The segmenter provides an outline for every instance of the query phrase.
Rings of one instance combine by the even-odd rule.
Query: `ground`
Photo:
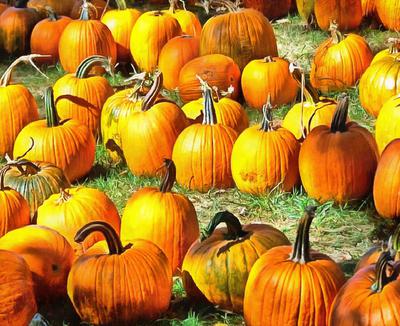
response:
[[[340,206],[328,203],[319,206],[311,230],[311,243],[313,248],[329,255],[341,264],[347,276],[351,276],[355,264],[363,253],[371,246],[386,238],[394,226],[393,222],[386,221],[378,217],[371,197],[363,201]],[[302,188],[295,189],[292,193],[275,192],[261,197],[242,194],[237,189],[223,190],[215,190],[202,194],[176,186],[174,190],[186,194],[195,205],[201,226],[204,227],[216,212],[227,209],[239,217],[243,223],[258,222],[268,223],[283,231],[293,242],[298,220],[306,206],[317,203],[307,197]],[[115,166],[111,165],[102,146],[98,145],[95,166],[89,176],[79,182],[79,184],[97,188],[107,193],[117,206],[121,214],[128,199],[134,191],[144,186],[160,184],[158,178],[145,178],[133,176],[125,166]],[[304,27],[299,17],[290,16],[273,23],[277,39],[280,55],[299,64],[308,71],[313,54],[318,45],[328,37],[327,33],[317,30],[309,30]],[[156,325],[210,325],[218,323],[233,325],[241,325],[243,321],[240,316],[234,315],[205,306],[190,307],[189,303],[184,300],[184,293],[180,281],[176,280],[174,288],[175,299],[169,313],[161,320],[154,323]],[[51,85],[64,73],[59,66],[46,68],[45,72],[49,77],[48,81],[28,66],[20,66],[14,71],[13,80],[24,83],[35,96],[43,114],[43,102],[42,95],[45,87]],[[41,308],[41,313],[50,321],[51,325],[74,325],[76,320],[67,301]],[[354,88],[347,90],[351,98],[350,117],[373,132],[375,120],[368,116],[360,105],[358,98],[358,88]],[[385,47],[387,38],[396,34],[389,32],[363,28],[360,34],[366,38],[374,53]],[[260,123],[260,114],[246,107],[252,124]],[[275,118],[282,118],[291,106],[284,106],[275,112]],[[12,58],[1,58],[0,71],[4,71]],[[115,85],[121,80],[120,76],[110,81]],[[329,94],[334,97],[339,94]]]

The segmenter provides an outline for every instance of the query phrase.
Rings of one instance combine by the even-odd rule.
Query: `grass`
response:
[[[351,275],[355,264],[363,253],[374,243],[387,238],[388,233],[394,228],[393,223],[380,220],[374,209],[372,199],[368,198],[364,201],[341,206],[328,203],[318,206],[317,217],[311,229],[311,237],[312,247],[327,254],[340,263],[347,275]],[[254,196],[241,193],[237,189],[221,190],[213,190],[205,194],[187,190],[176,185],[174,190],[186,194],[194,203],[201,226],[204,227],[211,217],[219,211],[228,209],[240,218],[243,223],[256,222],[268,223],[283,231],[293,242],[298,220],[306,206],[318,204],[307,197],[302,188],[297,188],[291,193],[272,192],[264,196]],[[114,166],[109,162],[104,147],[98,144],[95,166],[89,176],[78,184],[97,188],[107,193],[117,206],[121,214],[128,199],[135,190],[145,186],[158,185],[158,178],[145,178],[133,176],[125,165]],[[298,16],[290,16],[273,23],[275,30],[280,54],[309,70],[312,56],[316,48],[328,35],[324,32],[316,30],[306,30]],[[229,325],[239,325],[244,323],[240,316],[217,310],[213,307],[200,305],[192,306],[186,301],[183,286],[178,278],[174,284],[174,299],[169,312],[154,325],[213,325],[217,323]],[[43,90],[64,74],[59,66],[46,68],[45,72],[49,77],[48,81],[28,66],[20,66],[15,71],[12,79],[24,83],[34,95],[43,113]],[[67,301],[56,306],[42,307],[41,312],[49,320],[51,325],[73,325],[77,323],[77,319]],[[359,104],[357,86],[348,91],[351,99],[350,117],[373,132],[374,120],[366,114]],[[366,29],[360,32],[367,40],[375,53],[386,46],[384,41],[395,33]],[[246,108],[252,124],[260,122],[259,112]],[[278,109],[275,114],[278,119],[282,118],[291,106],[289,105]],[[4,71],[12,59],[4,58],[0,64],[0,71]],[[111,81],[116,84],[121,78]],[[328,94],[334,98],[339,94]]]

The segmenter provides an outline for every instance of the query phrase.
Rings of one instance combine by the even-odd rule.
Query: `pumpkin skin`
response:
[[[241,70],[252,60],[269,56],[278,56],[277,47],[274,31],[267,18],[261,13],[253,9],[237,9],[231,8],[232,12],[212,17],[204,24],[200,40],[200,55],[217,54],[222,54],[231,57],[238,65]]]
[[[289,71],[289,63],[287,60],[277,57],[265,57],[267,58],[254,60],[248,63],[242,72],[241,85],[244,97],[246,102],[250,107],[261,110],[266,102],[269,94],[271,103],[274,106],[280,106],[292,102],[296,97],[298,90],[297,82],[294,80]]]
[[[244,316],[246,324],[250,326],[272,325],[299,326],[305,325],[325,326],[331,305],[337,293],[346,280],[339,266],[331,258],[326,255],[310,249],[309,238],[309,231],[316,207],[307,207],[305,216],[300,220],[297,236],[294,246],[279,246],[271,249],[260,257],[254,265],[250,272],[246,286],[244,300]]]
[[[132,30],[130,42],[130,48],[132,56],[137,65],[141,71],[152,72],[157,66],[162,47],[171,39],[182,34],[181,28],[177,20],[167,13],[160,11],[151,11],[143,14],[139,17]]]
[[[116,207],[106,194],[96,189],[84,187],[61,189],[61,193],[52,195],[39,207],[37,217],[37,224],[45,226],[55,230],[65,237],[73,249],[76,256],[80,255],[97,242],[103,240],[102,235],[97,232],[88,237],[82,244],[78,244],[73,240],[78,230],[88,223],[94,221],[104,221],[111,225],[118,235],[120,230],[120,218]]]
[[[261,255],[277,245],[289,245],[289,241],[283,233],[269,225],[263,224],[248,224],[242,226],[237,218],[232,214],[226,211],[216,214],[209,224],[199,240],[195,241],[190,248],[184,260],[182,270],[182,278],[188,297],[195,300],[202,295],[210,302],[220,308],[240,313],[243,309],[243,299],[246,282],[252,266]],[[216,228],[219,224],[224,222],[228,227]]]
[[[375,0],[375,2],[377,13],[381,21],[386,28],[391,30],[396,31],[400,29],[400,24],[398,20],[398,16],[400,12],[400,4],[396,1]]]
[[[93,136],[87,127],[75,120],[59,121],[54,105],[54,99],[51,87],[46,90],[45,99],[46,114],[47,120],[41,120],[33,122],[24,127],[18,135],[14,144],[14,157],[18,157],[25,153],[28,148],[33,147],[24,157],[29,160],[49,162],[57,166],[63,170],[68,180],[73,181],[85,176],[91,169],[95,156],[95,141]]]
[[[112,70],[109,58],[95,55],[84,59],[79,66],[75,74],[68,74],[58,79],[54,85],[54,94],[57,112],[61,119],[73,119],[88,127],[92,134],[96,137],[99,132],[101,113],[103,105],[110,96],[114,94],[114,90],[105,77],[101,76],[90,76],[89,73],[94,66],[103,66],[107,72]]]
[[[165,164],[167,171],[159,189],[154,187],[146,187],[136,191],[128,201],[123,214],[121,228],[121,241],[125,244],[131,243],[135,239],[143,239],[151,241],[157,245],[167,256],[172,268],[173,274],[179,274],[180,272],[183,260],[190,246],[200,236],[198,222],[196,212],[194,207],[190,200],[185,196],[171,191],[175,181],[176,173],[176,169],[173,161],[166,159]]]
[[[310,197],[315,199],[322,203],[331,200],[337,203],[342,204],[352,200],[358,200],[364,198],[371,191],[375,172],[379,155],[374,138],[368,130],[353,122],[346,123],[349,97],[341,97],[330,127],[324,126],[319,126],[313,129],[305,140],[300,150],[299,163],[300,175],[304,188]]]
[[[165,158],[171,158],[173,147],[178,136],[189,124],[185,115],[181,109],[174,103],[163,101],[155,102],[162,85],[162,73],[157,72],[155,80],[149,92],[142,101],[141,111],[131,115],[127,118],[126,123],[122,128],[121,139],[123,152],[128,166],[133,175],[155,176],[158,170],[163,163]]]
[[[33,9],[26,8],[27,0],[24,0],[17,3],[16,7],[9,7],[1,14],[0,25],[0,51],[3,50],[6,54],[19,55],[29,53],[30,36],[33,28],[40,19],[39,14]]]
[[[201,34],[202,28],[200,21],[194,13],[186,9],[182,10],[178,9],[179,0],[170,0],[170,9],[163,11],[175,18],[178,22],[182,30],[182,34],[191,36],[197,38],[199,38]]]
[[[29,0],[28,5],[29,8],[33,8],[38,10],[39,11],[46,11],[46,7],[51,7],[57,15],[69,16],[73,5],[75,0],[65,0],[59,1],[61,0]]]
[[[117,0],[118,9],[112,10],[107,11],[101,19],[101,22],[105,24],[110,30],[116,43],[117,47],[117,62],[131,62],[130,43],[130,39],[132,30],[137,20],[141,14],[140,10],[128,8],[126,6],[125,0]]]
[[[269,20],[273,20],[285,16],[289,13],[290,7],[291,9],[292,0],[271,0],[267,1],[261,0],[245,0],[243,5],[247,8],[252,8],[263,13]]]
[[[206,192],[212,188],[224,189],[234,186],[231,170],[231,154],[234,143],[238,136],[237,132],[233,129],[217,122],[215,110],[212,98],[211,89],[208,85],[203,86],[205,95],[203,124],[197,123],[186,128],[178,137],[173,149],[172,158],[176,165],[177,169],[177,180],[179,184],[187,188],[202,192]]]
[[[19,58],[11,64],[7,71],[10,73],[5,73],[0,80],[0,114],[2,118],[0,120],[0,128],[2,131],[0,134],[0,156],[3,157],[7,154],[12,155],[13,145],[18,134],[25,126],[39,118],[38,108],[34,97],[26,87],[20,84],[10,85],[11,75],[14,68],[23,58]]]
[[[10,7],[6,4],[2,3],[0,3],[0,15],[8,8]]]
[[[376,3],[378,1],[374,0],[361,0],[362,9],[363,17],[375,17],[377,16]]]
[[[90,4],[89,7],[89,15],[90,19],[96,20],[100,20],[103,13],[104,9],[106,6],[106,1],[104,0],[88,0],[86,1]],[[75,1],[70,13],[70,17],[74,19],[79,19],[80,16],[82,11],[82,7],[84,2],[83,0],[75,0]]]
[[[340,30],[344,31],[357,29],[360,24],[362,20],[362,11],[361,0],[314,0],[314,11],[318,26],[323,30],[328,30],[330,26],[331,21],[335,21],[338,25]]]
[[[310,79],[312,86],[324,92],[339,91],[355,85],[361,76],[371,63],[373,57],[373,53],[368,44],[362,36],[350,33],[344,37],[337,29],[337,25],[332,24],[330,29],[331,31],[331,37],[322,43],[317,49],[312,62]]]
[[[1,262],[0,273],[0,323],[3,325],[28,325],[37,311],[37,306],[35,298],[31,273],[27,264],[22,257],[12,252],[4,250],[0,250],[0,258]]]
[[[74,259],[74,253],[72,248],[63,236],[51,229],[43,226],[33,225],[29,225],[21,228],[10,231],[0,239],[0,249],[14,251],[23,257],[29,266],[31,271],[35,289],[35,293],[38,301],[47,301],[59,297],[66,296],[66,287],[68,274]]]
[[[159,58],[158,66],[164,77],[164,87],[170,90],[177,88],[179,84],[179,75],[182,68],[189,61],[199,56],[199,39],[188,35],[181,35],[173,38],[166,43],[162,49]]]
[[[48,11],[49,18],[44,19],[37,23],[33,29],[31,36],[30,42],[31,52],[44,55],[50,55],[50,58],[44,58],[38,59],[38,62],[44,64],[56,64],[59,59],[59,41],[64,30],[68,24],[72,21],[71,18],[64,16],[58,16],[54,11]]]
[[[92,253],[89,252],[76,260],[68,277],[68,294],[75,309],[83,321],[97,325],[133,325],[139,320],[153,320],[168,309],[171,297],[172,279],[172,273],[167,257],[156,245],[149,241],[139,239],[134,241],[131,245],[124,248],[114,230],[104,222],[91,222],[77,233],[76,240],[82,242],[89,233],[96,231],[102,232],[107,240],[109,253],[96,251]],[[99,278],[107,280],[107,282],[98,282]]]
[[[283,128],[273,128],[272,114],[271,113],[272,107],[269,101],[264,107],[263,112],[264,116],[261,126],[257,125],[246,129],[238,138],[233,147],[231,161],[232,175],[238,189],[243,192],[254,194],[264,194],[278,187],[284,191],[289,191],[300,182],[298,163],[298,159],[300,148],[300,144],[296,139],[291,132]]]
[[[77,68],[82,61],[88,57],[94,55],[100,55],[111,58],[112,64],[115,64],[117,56],[117,47],[112,35],[108,27],[98,20],[89,19],[89,9],[83,5],[81,15],[79,20],[72,21],[65,29],[61,36],[59,43],[59,50],[60,62],[62,66],[67,72],[72,73],[76,72]]]
[[[240,70],[237,64],[230,58],[224,55],[218,54],[211,54],[196,58],[186,63],[182,68],[179,74],[179,83],[178,88],[180,97],[185,103],[196,100],[202,97],[200,81],[196,76],[198,76],[212,87],[216,87],[220,90],[228,90],[229,86],[233,86],[233,92],[230,97],[235,100],[238,98],[240,91]]]
[[[342,288],[337,295],[331,309],[328,325],[333,326],[339,325],[344,326],[357,325],[361,326],[376,325],[388,326],[400,324],[400,310],[398,305],[394,304],[400,297],[400,282],[397,278],[399,274],[398,265],[387,277],[386,272],[393,269],[387,265],[391,259],[389,252],[383,252],[376,265],[369,266],[358,271]]]

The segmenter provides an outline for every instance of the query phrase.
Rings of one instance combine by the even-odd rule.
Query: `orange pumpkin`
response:
[[[377,15],[376,4],[377,0],[361,0],[362,9],[363,17],[377,17]]]
[[[78,231],[75,240],[80,243],[89,235],[94,232],[102,232],[107,242],[107,251],[102,251],[97,250],[92,253],[88,253],[78,258],[73,265],[68,278],[68,294],[75,309],[83,321],[97,325],[133,325],[139,320],[153,320],[168,309],[171,297],[172,279],[171,267],[165,254],[152,242],[144,240],[136,240],[124,248],[113,228],[104,222],[91,222]],[[102,283],[98,280],[108,280]]]
[[[40,12],[41,11],[46,12],[47,10],[46,6],[47,7],[51,7],[57,15],[69,16],[73,5],[75,1],[76,0],[61,0],[63,1],[57,0],[29,0],[28,5],[29,8],[33,8],[39,11]]]
[[[0,15],[9,7],[8,5],[4,3],[0,3]]]
[[[70,13],[70,17],[74,19],[78,19],[80,16],[82,12],[82,6],[85,5],[85,2],[88,3],[88,12],[90,19],[96,20],[100,20],[104,11],[106,7],[107,3],[105,0],[74,0],[74,5],[73,5]]]
[[[400,11],[400,4],[398,1],[390,0],[375,0],[376,10],[380,20],[386,28],[394,31],[398,31],[400,28],[400,23],[398,19],[398,15]]]
[[[26,153],[25,158],[34,161],[42,161],[51,163],[62,169],[69,180],[74,181],[86,175],[90,170],[93,164],[95,156],[95,140],[88,128],[77,121],[72,119],[61,121],[57,115],[54,103],[54,98],[52,89],[50,87],[46,89],[45,98],[46,120],[35,121],[24,127],[18,135],[14,144],[14,157],[19,157]],[[25,152],[30,148],[32,149],[27,153]]]
[[[183,35],[189,35],[196,38],[200,37],[202,29],[201,23],[195,14],[184,7],[183,10],[179,9],[178,3],[180,2],[184,4],[184,2],[177,0],[169,0],[170,8],[164,12],[169,14],[176,19],[181,27]]]
[[[274,20],[281,17],[285,16],[289,13],[290,7],[291,9],[292,0],[267,0],[269,1],[261,0],[244,0],[244,6],[247,8],[252,8],[257,10],[261,12],[270,20]]]

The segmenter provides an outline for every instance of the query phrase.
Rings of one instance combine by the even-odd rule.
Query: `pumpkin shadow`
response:
[[[85,182],[92,181],[99,178],[107,178],[107,177],[109,173],[109,169],[104,166],[100,164],[96,163],[92,168],[89,173],[89,174],[79,180],[79,182]]]
[[[247,231],[246,235],[237,239],[229,241],[227,244],[218,249],[217,253],[217,257],[222,254],[230,250],[230,248],[247,240],[252,234],[252,232]]]
[[[55,101],[56,106],[57,104],[60,100],[66,100],[72,103],[80,106],[81,108],[86,109],[92,113],[95,114],[97,111],[97,109],[93,104],[82,98],[77,96],[65,94],[65,95],[59,95]]]

